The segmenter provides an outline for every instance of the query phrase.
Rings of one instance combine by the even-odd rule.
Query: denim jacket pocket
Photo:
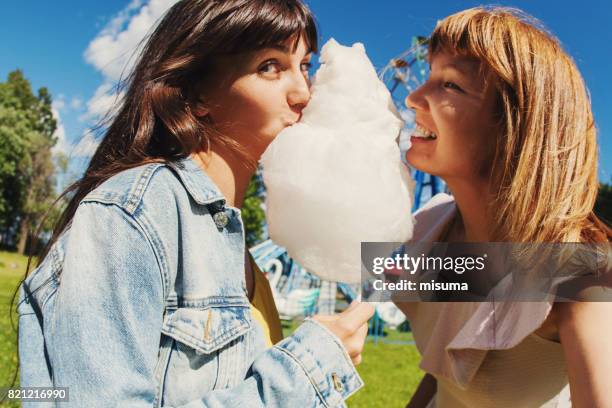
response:
[[[201,307],[181,307],[167,312],[162,327],[162,332],[180,342],[191,347],[199,354],[209,354],[220,349],[250,330],[251,324],[248,302],[235,304],[218,304]]]
[[[170,367],[165,376],[165,389],[170,393],[165,396],[171,401],[179,402],[178,398],[198,398],[197,392],[232,387],[242,380],[249,366],[250,338],[249,332],[252,326],[248,300],[227,300],[219,298],[212,301],[205,299],[196,306],[181,307],[167,311],[162,327],[162,333],[173,339],[175,343],[170,356]]]

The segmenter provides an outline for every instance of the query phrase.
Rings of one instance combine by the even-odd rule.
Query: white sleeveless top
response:
[[[417,348],[422,356],[420,367],[437,379],[437,391],[427,408],[505,407],[570,407],[569,387],[562,347],[560,343],[544,339],[534,333],[545,320],[552,307],[552,298],[550,302],[419,302],[397,303],[410,322]],[[412,242],[436,242],[457,213],[453,198],[446,194],[438,194],[415,214],[415,228]]]

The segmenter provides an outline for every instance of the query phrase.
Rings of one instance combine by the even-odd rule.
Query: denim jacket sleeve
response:
[[[156,375],[165,302],[163,281],[158,258],[150,237],[138,220],[115,205],[96,202],[85,202],[80,205],[72,223],[51,330],[53,336],[48,345],[52,351],[53,385],[69,387],[69,401],[66,406],[100,406],[101,401],[106,406],[157,406],[160,382]],[[282,406],[325,407],[343,406],[346,398],[363,386],[346,352],[337,338],[322,326],[313,321],[307,321],[290,336],[259,355],[254,361],[247,377],[235,387],[205,392],[202,398],[188,403],[182,407],[278,407]]]

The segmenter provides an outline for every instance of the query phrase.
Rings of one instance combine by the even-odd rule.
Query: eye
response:
[[[259,66],[258,71],[260,73],[267,76],[275,76],[281,72],[281,68],[279,63],[275,60],[268,60],[263,63],[263,64]]]
[[[464,92],[463,89],[453,82],[449,81],[446,81],[441,85],[445,88],[453,89],[460,92]]]

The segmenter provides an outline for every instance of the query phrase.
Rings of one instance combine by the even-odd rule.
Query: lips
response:
[[[293,126],[301,120],[302,115],[301,114],[295,119],[291,120],[285,120],[284,123],[285,127]]]

